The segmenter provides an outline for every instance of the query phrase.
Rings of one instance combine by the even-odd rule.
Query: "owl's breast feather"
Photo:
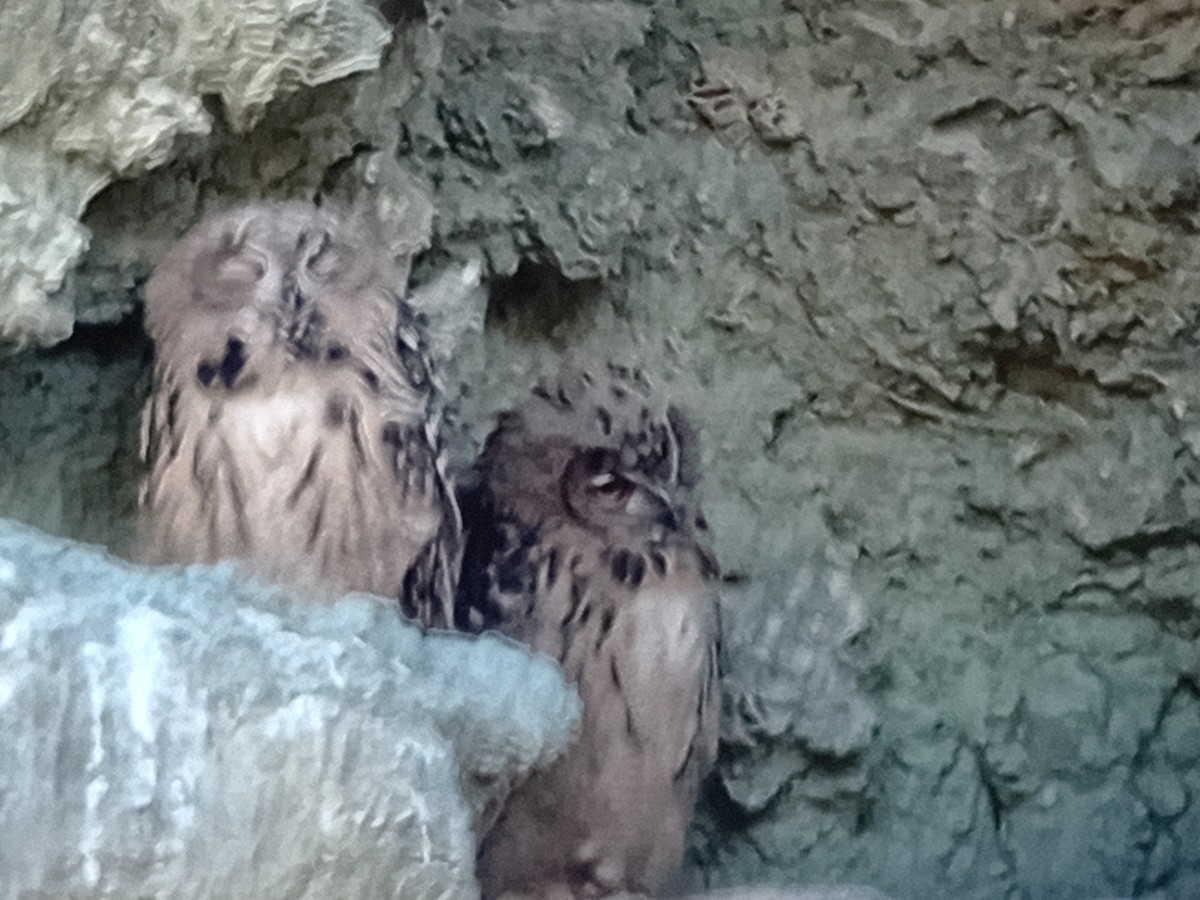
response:
[[[257,395],[235,396],[226,400],[222,410],[227,431],[269,466],[284,463],[306,447],[311,447],[319,441],[324,414],[325,403],[322,396],[288,391],[275,393],[268,396]]]

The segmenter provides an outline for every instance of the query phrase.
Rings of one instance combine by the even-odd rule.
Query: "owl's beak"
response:
[[[296,284],[286,284],[282,291],[280,301],[280,316],[283,334],[287,342],[299,356],[305,357],[314,355],[318,352],[317,328],[320,318],[315,308]]]
[[[299,315],[302,310],[306,307],[306,299],[303,294],[298,285],[290,284],[284,288],[282,300],[286,311],[295,315]]]
[[[669,494],[661,488],[650,484],[640,479],[630,478],[638,488],[630,497],[627,507],[627,512],[640,518],[651,521],[672,531],[677,531],[680,527],[679,519],[674,510],[674,504]]]

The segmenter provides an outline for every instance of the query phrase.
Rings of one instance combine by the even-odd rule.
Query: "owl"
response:
[[[695,495],[698,479],[695,436],[683,415],[654,400],[643,377],[626,369],[612,367],[600,376],[575,370],[555,384],[543,384],[523,407],[501,415],[476,464],[477,485],[463,496],[467,538],[455,615],[458,628],[473,631],[495,629],[555,658],[580,692],[584,708],[577,740],[555,764],[530,776],[510,797],[479,845],[478,872],[484,896],[588,897],[621,891],[652,893],[664,887],[682,862],[686,832],[701,782],[715,759],[719,708],[717,571]]]
[[[143,414],[140,558],[147,563],[189,563],[233,559],[261,577],[330,594],[363,591],[400,599],[403,611],[430,624],[448,625],[461,550],[461,521],[441,463],[438,391],[424,350],[421,323],[400,295],[400,279],[389,255],[368,229],[330,210],[292,201],[243,206],[204,220],[170,250],[146,285],[145,323],[155,349],[152,390]]]

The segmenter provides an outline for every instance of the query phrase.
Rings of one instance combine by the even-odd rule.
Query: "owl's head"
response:
[[[611,540],[638,539],[675,532],[702,532],[707,529],[694,497],[699,480],[697,443],[694,431],[683,412],[656,399],[644,374],[626,367],[610,366],[601,375],[572,369],[556,380],[539,383],[528,403],[502,416],[483,453],[483,475],[498,503],[530,523],[560,517]]]
[[[270,347],[301,358],[336,358],[393,337],[400,303],[396,273],[387,252],[369,233],[335,212],[300,202],[248,204],[206,219],[181,239],[162,261],[146,286],[146,325],[160,350],[210,354],[233,346],[241,356]]]

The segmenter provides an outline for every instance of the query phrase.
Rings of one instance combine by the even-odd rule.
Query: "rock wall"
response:
[[[52,344],[69,336],[76,317],[87,322],[91,302],[71,304],[71,296],[56,295],[67,273],[88,245],[89,232],[76,221],[90,199],[114,179],[139,175],[168,161],[183,137],[209,135],[214,123],[202,100],[219,98],[225,124],[240,133],[254,126],[271,100],[378,65],[390,35],[379,15],[356,0],[252,0],[243,3],[98,0],[52,0],[46,3],[17,2],[5,6],[5,32],[0,37],[0,284],[6,300],[0,306],[0,342]]]
[[[169,239],[204,208],[246,195],[332,195],[371,203],[394,228],[397,253],[414,253],[417,285],[453,265],[482,261],[481,325],[445,344],[456,454],[468,458],[496,410],[568,353],[640,362],[703,422],[709,515],[726,575],[727,712],[722,764],[698,823],[689,872],[695,884],[855,882],[905,898],[1200,897],[1200,596],[1193,585],[1200,548],[1200,369],[1197,365],[1200,92],[1200,11],[1179,0],[927,3],[920,0],[506,0],[470,0],[457,10],[387,3],[398,40],[378,71],[303,91],[271,105],[244,135],[216,118],[212,134],[181,146],[170,164],[98,195],[82,221],[95,238],[68,291],[79,308],[105,297],[112,312],[134,308],[140,282]],[[144,350],[132,325],[115,351],[99,326],[53,350],[15,356],[0,374],[0,497],[14,516],[118,544],[129,503],[126,448]]]

